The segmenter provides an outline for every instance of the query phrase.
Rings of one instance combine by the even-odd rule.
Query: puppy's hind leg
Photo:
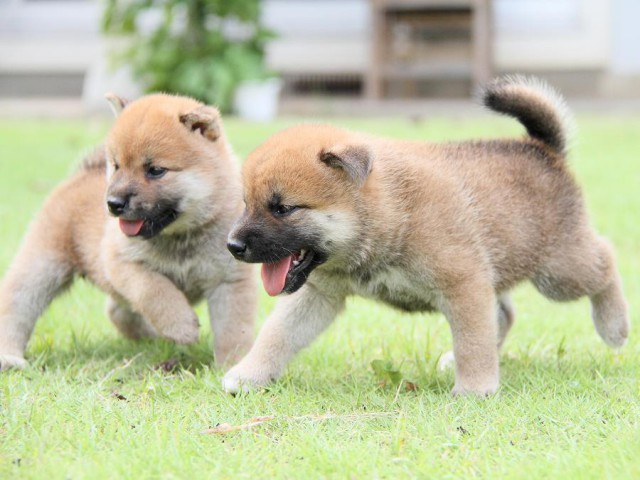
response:
[[[507,335],[515,320],[515,311],[510,296],[506,293],[499,296],[497,309],[498,331],[497,347],[500,349],[505,341]],[[453,351],[448,351],[441,356],[438,362],[438,368],[440,371],[444,371],[454,367],[455,363],[455,360]]]
[[[37,319],[54,298],[71,283],[73,273],[73,268],[60,252],[56,251],[54,246],[46,244],[46,233],[43,238],[36,230],[30,232],[0,286],[0,370],[12,368],[23,368],[26,364],[24,353]]]
[[[146,321],[141,315],[131,310],[131,308],[124,303],[118,302],[112,297],[108,297],[106,305],[106,311],[109,318],[123,336],[131,339],[138,340],[145,338],[154,338],[158,336],[157,332],[150,323]]]
[[[612,248],[607,241],[594,234],[590,234],[558,251],[556,255],[547,262],[544,267],[533,280],[535,286],[547,297],[560,301],[573,300],[586,295],[590,297],[592,308],[592,318],[597,332],[608,345],[615,348],[623,346],[628,336],[630,327],[629,322],[627,304],[623,295],[621,278],[617,269]]]
[[[621,278],[616,266],[613,250],[607,241],[600,239],[599,261],[604,265],[602,277],[605,287],[589,294],[592,306],[592,318],[597,332],[606,343],[612,347],[617,348],[622,347],[626,342],[630,328],[627,303],[624,297]]]
[[[449,322],[452,334],[455,363],[455,385],[453,391],[453,395],[468,394],[485,395],[494,393],[499,387],[499,368],[497,343],[498,335],[498,323],[496,319],[497,300],[489,277],[477,272],[445,292],[443,310]]]

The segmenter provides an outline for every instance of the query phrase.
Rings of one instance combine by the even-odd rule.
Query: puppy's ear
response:
[[[328,150],[325,150],[320,153],[320,160],[327,165],[331,167],[343,170],[354,183],[359,187],[364,184],[372,168],[372,157],[371,153],[367,147],[362,145],[337,145]]]
[[[207,140],[214,141],[221,135],[220,120],[220,116],[219,112],[216,108],[209,106],[201,106],[191,112],[180,115],[180,122],[192,131],[199,131]]]
[[[108,101],[115,116],[117,118],[129,102],[129,101],[113,93],[110,92],[105,94],[105,99]]]

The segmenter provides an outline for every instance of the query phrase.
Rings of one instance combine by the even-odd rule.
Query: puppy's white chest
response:
[[[156,265],[159,271],[172,280],[173,283],[188,297],[191,302],[196,301],[202,297],[205,291],[209,290],[212,285],[220,283],[221,269],[208,259],[198,258],[180,262],[165,262],[164,264]]]
[[[191,249],[172,250],[168,248],[158,249],[146,244],[139,244],[137,250],[129,250],[133,261],[138,261],[145,265],[151,270],[159,273],[170,279],[179,290],[183,292],[190,302],[197,302],[204,296],[206,292],[211,290],[220,283],[224,273],[224,266],[219,264],[219,258],[210,252],[206,242],[203,246],[195,246]]]
[[[431,287],[428,281],[398,268],[389,268],[377,274],[367,281],[360,280],[355,282],[353,286],[356,293],[362,296],[382,301],[402,310],[413,312],[437,310],[440,303],[438,292]]]

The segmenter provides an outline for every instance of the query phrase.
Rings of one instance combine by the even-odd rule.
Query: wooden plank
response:
[[[424,62],[420,63],[398,64],[389,64],[384,67],[382,73],[385,79],[392,80],[408,80],[413,79],[417,80],[440,79],[461,79],[470,78],[472,72],[472,68],[469,62],[435,61],[429,62]]]
[[[491,7],[490,0],[476,0],[473,19],[472,35],[473,61],[473,80],[476,86],[485,84],[490,80],[493,75],[493,61],[492,57],[493,45],[493,31],[491,23]]]
[[[371,0],[373,19],[373,35],[371,63],[366,80],[366,93],[371,98],[379,98],[383,95],[385,83],[389,81],[405,81],[408,87],[412,81],[429,80],[470,79],[476,84],[485,82],[492,76],[492,34],[490,10],[490,0]]]
[[[422,10],[429,9],[435,10],[438,9],[471,9],[476,0],[373,0],[374,8],[381,10],[390,11]]]

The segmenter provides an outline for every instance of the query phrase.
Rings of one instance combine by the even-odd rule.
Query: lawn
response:
[[[284,378],[267,391],[232,398],[219,387],[222,373],[211,366],[210,331],[204,308],[198,308],[205,327],[198,345],[182,348],[163,341],[134,342],[120,338],[103,313],[104,295],[80,280],[69,293],[56,301],[39,321],[26,354],[31,366],[24,371],[0,373],[0,478],[94,479],[145,478],[517,478],[640,478],[640,342],[634,330],[628,345],[617,354],[608,349],[593,330],[587,299],[569,304],[552,304],[526,284],[514,291],[518,317],[501,357],[502,386],[498,395],[487,399],[451,397],[452,373],[439,373],[434,367],[440,355],[451,347],[449,329],[442,315],[406,315],[367,300],[353,299],[331,328],[292,362]],[[634,323],[640,306],[640,116],[615,117],[601,116],[578,117],[578,136],[570,161],[584,190],[594,223],[615,244]],[[0,275],[5,271],[32,216],[50,190],[107,131],[108,121],[4,121],[0,121]],[[334,120],[339,124],[388,136],[437,140],[520,134],[520,127],[512,120],[480,117],[472,119],[380,120]],[[243,157],[263,139],[294,120],[257,126],[230,119],[225,126],[238,154]],[[390,376],[374,372],[371,363],[378,359],[404,380],[396,387]],[[259,320],[260,324],[274,303],[263,294]]]

